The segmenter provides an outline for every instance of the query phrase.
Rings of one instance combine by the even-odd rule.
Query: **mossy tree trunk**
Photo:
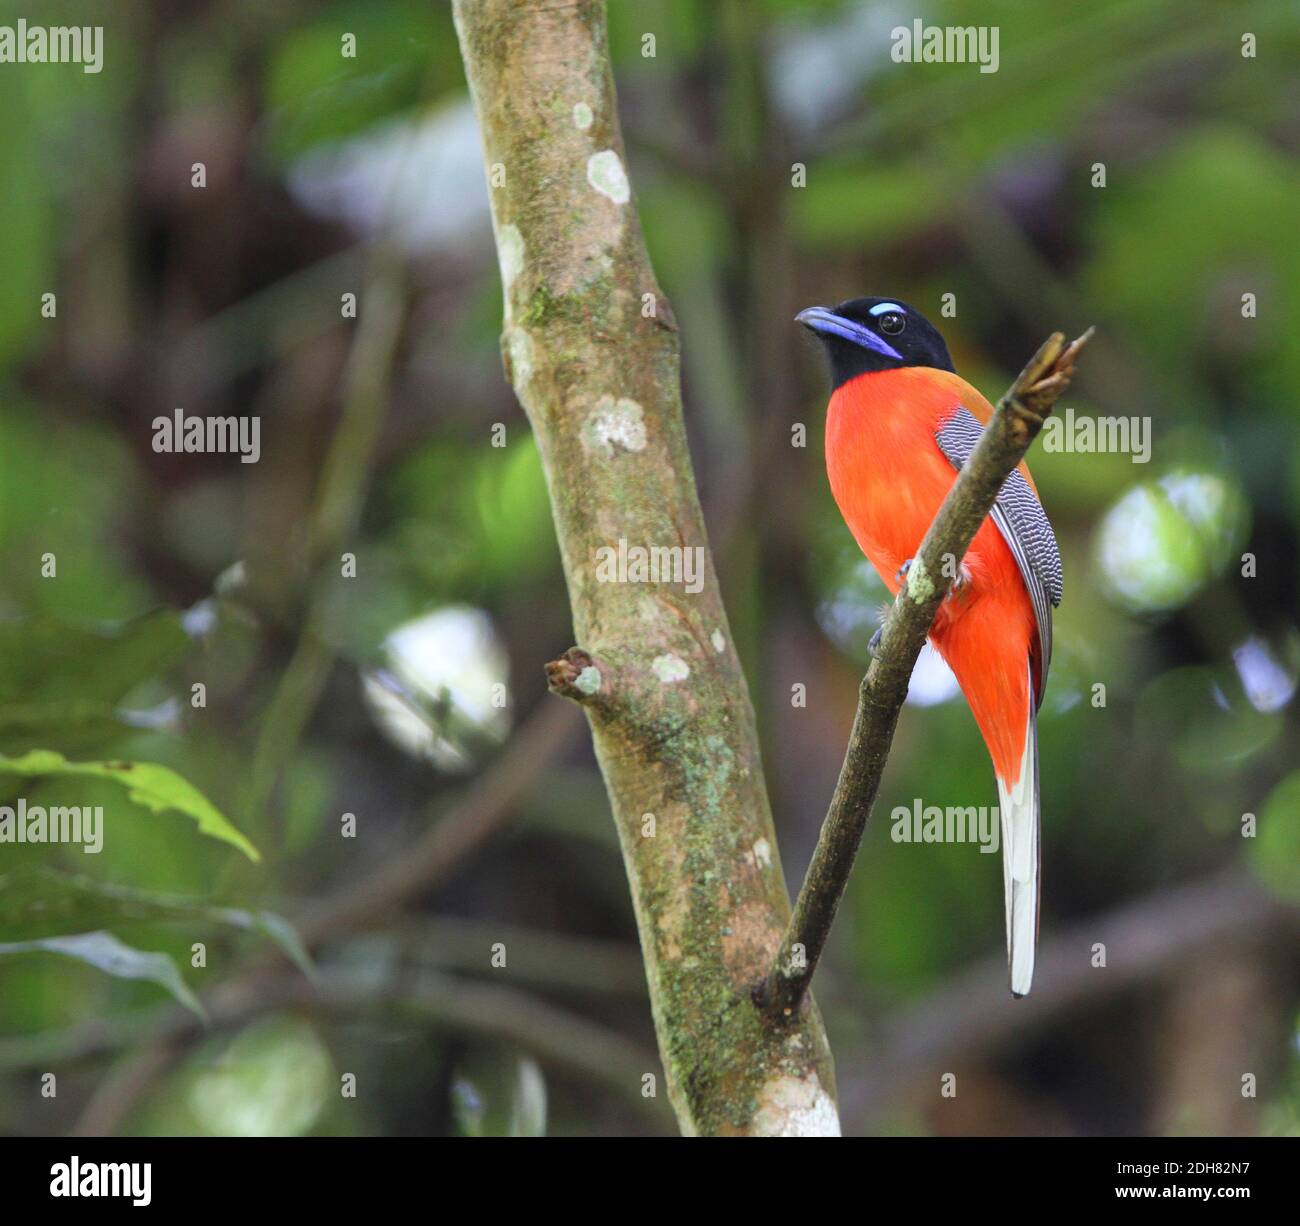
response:
[[[483,137],[505,304],[502,344],[506,370],[536,435],[546,474],[579,645],[548,667],[552,689],[584,705],[616,821],[636,913],[667,1089],[683,1131],[690,1134],[837,1135],[831,1056],[812,1001],[790,1020],[767,1021],[752,1000],[772,961],[790,912],[763,776],[751,704],[723,608],[699,506],[683,427],[677,325],[651,270],[627,178],[601,0],[455,0],[456,26]],[[622,541],[627,547],[670,548],[700,569],[647,581],[603,581]]]

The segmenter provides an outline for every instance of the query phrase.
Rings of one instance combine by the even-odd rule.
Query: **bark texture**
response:
[[[815,1006],[780,1025],[766,1019],[752,1000],[775,955],[790,913],[764,781],[751,703],[723,608],[699,506],[683,427],[677,325],[649,264],[627,177],[601,0],[455,0],[456,24],[484,144],[505,305],[502,344],[506,370],[536,435],[545,469],[579,645],[547,667],[551,689],[583,704],[616,820],[635,908],[667,1089],[681,1128],[687,1134],[832,1135],[839,1131],[830,1054]],[[627,547],[677,547],[701,563],[697,593],[663,575],[655,582],[603,582],[600,550]]]

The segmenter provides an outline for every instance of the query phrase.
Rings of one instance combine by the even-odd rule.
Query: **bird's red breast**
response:
[[[893,594],[899,589],[898,570],[914,555],[957,474],[935,440],[938,431],[959,406],[986,424],[993,409],[982,395],[954,373],[927,367],[905,367],[863,374],[839,386],[830,399],[826,433],[828,479],[837,504],[856,541]],[[983,735],[1000,780],[1014,786],[1020,775],[1031,698],[1025,660],[1032,658],[1037,671],[1038,640],[1032,605],[1012,553],[994,524],[986,519],[962,562],[968,583],[941,606],[930,639],[955,673]],[[1019,467],[1033,488],[1027,466]]]

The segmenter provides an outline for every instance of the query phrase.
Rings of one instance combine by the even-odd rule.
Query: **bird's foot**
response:
[[[913,559],[909,558],[903,562],[896,572],[896,580],[901,583],[905,581],[913,563]]]
[[[963,598],[969,590],[971,583],[971,574],[963,563],[958,569],[958,572],[947,594],[946,599]]]
[[[883,626],[876,629],[869,641],[867,648],[869,656],[874,659],[877,655],[883,632]]]

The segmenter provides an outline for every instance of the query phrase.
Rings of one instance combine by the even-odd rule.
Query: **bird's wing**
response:
[[[1039,635],[1041,664],[1037,677],[1036,703],[1041,703],[1052,653],[1052,607],[1060,604],[1063,587],[1062,568],[1058,544],[1045,512],[1027,476],[1017,467],[1007,478],[989,514],[1013,554],[1031,600]],[[960,470],[973,450],[983,428],[975,416],[964,407],[959,407],[937,432],[935,442],[954,468]]]

